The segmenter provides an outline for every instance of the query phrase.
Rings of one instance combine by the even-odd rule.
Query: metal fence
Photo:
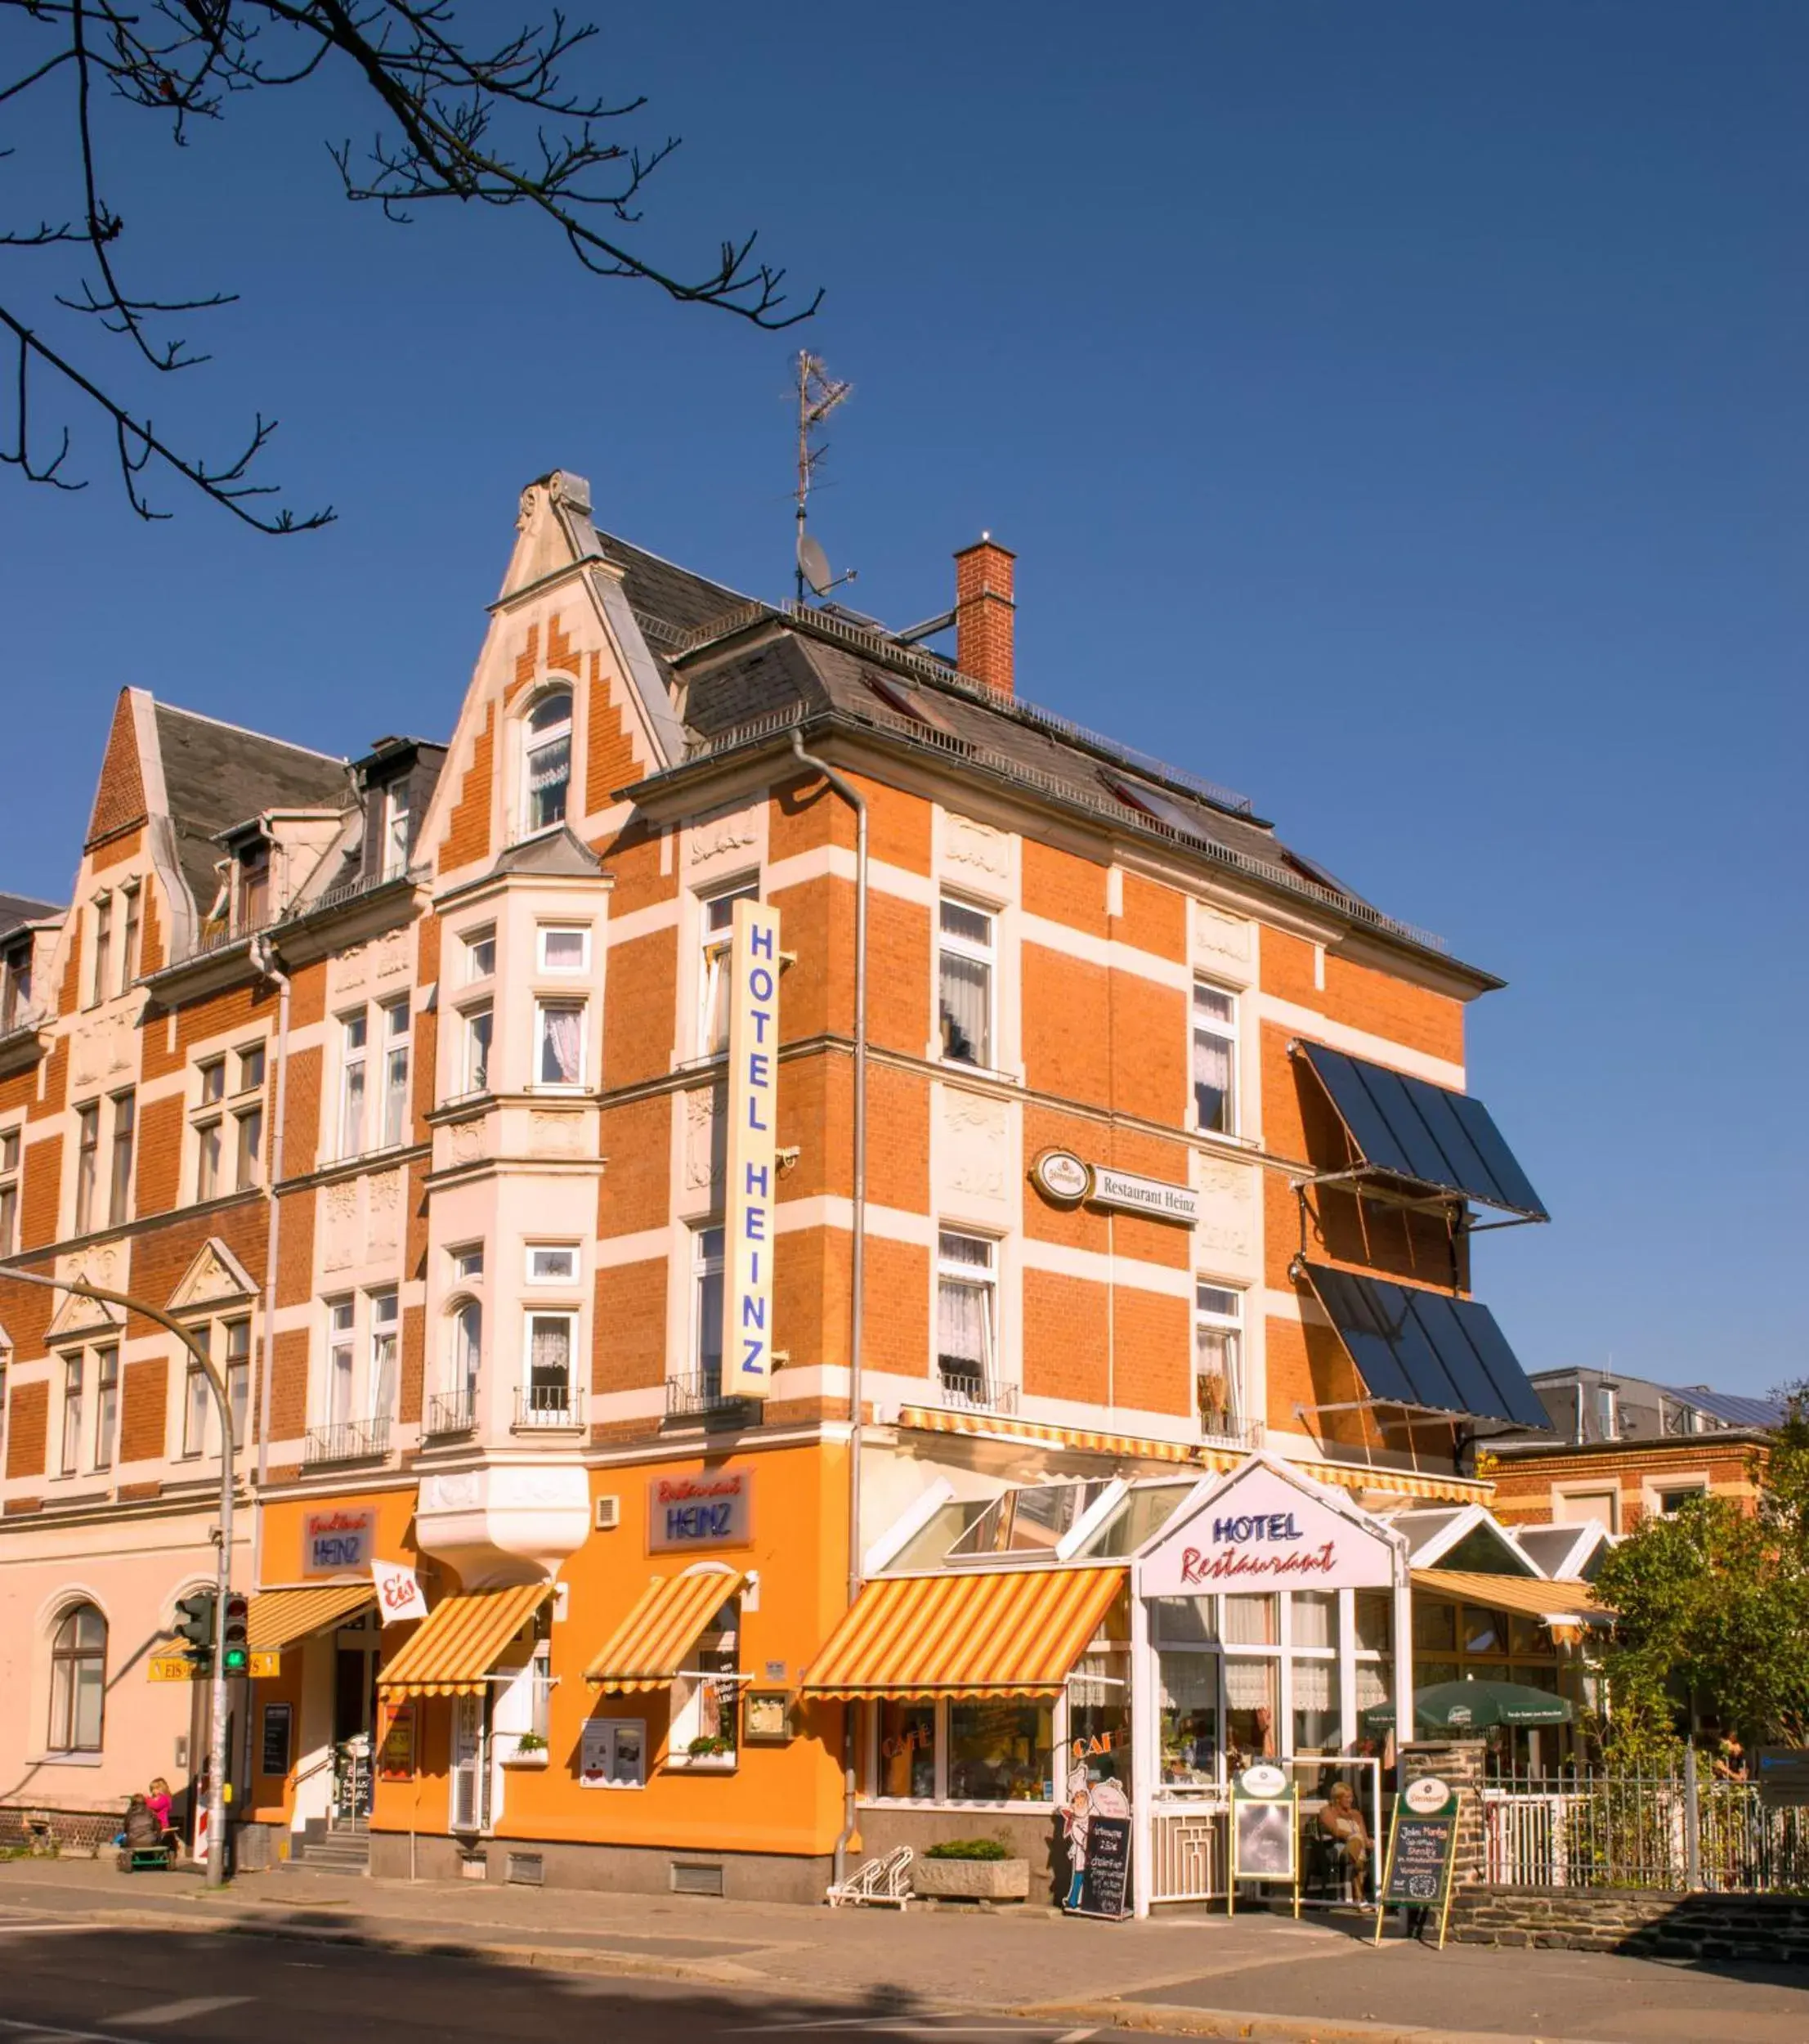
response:
[[[1659,1777],[1567,1773],[1553,1776],[1517,1776],[1488,1785],[1483,1791],[1485,1879],[1489,1884],[1559,1889],[1641,1889],[1725,1892],[1809,1893],[1809,1809],[1770,1806],[1751,1782],[1703,1777],[1688,1768]]]

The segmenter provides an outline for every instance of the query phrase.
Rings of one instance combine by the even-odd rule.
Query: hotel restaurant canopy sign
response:
[[[728,1396],[763,1400],[769,1395],[772,1370],[772,1271],[776,1199],[776,1078],[777,1062],[777,998],[780,968],[778,911],[769,904],[745,899],[734,903],[729,961],[723,1310],[720,1389]]]
[[[1401,1549],[1385,1527],[1360,1508],[1260,1455],[1238,1467],[1176,1512],[1157,1542],[1136,1563],[1137,1592],[1146,1598],[1254,1594],[1274,1590],[1394,1587],[1407,1566]]]
[[[1050,1148],[1038,1154],[1032,1167],[1032,1178],[1045,1195],[1058,1204],[1072,1205],[1084,1202],[1117,1210],[1133,1211],[1192,1226],[1198,1221],[1199,1195],[1191,1188],[1124,1172],[1102,1164],[1090,1164],[1068,1151]]]

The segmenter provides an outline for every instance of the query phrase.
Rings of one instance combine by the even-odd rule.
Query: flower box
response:
[[[525,1746],[518,1738],[514,1744],[499,1752],[499,1756],[501,1764],[513,1769],[544,1769],[549,1765],[549,1750],[544,1741],[531,1746]],[[499,1735],[499,1741],[510,1735]]]
[[[912,1862],[911,1876],[913,1892],[916,1896],[965,1900],[1025,1900],[1029,1894],[1030,1862],[1023,1858],[994,1860],[937,1859],[920,1856]]]

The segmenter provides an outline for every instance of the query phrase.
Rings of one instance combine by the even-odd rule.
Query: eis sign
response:
[[[768,904],[744,899],[735,902],[729,957],[728,1054],[725,1177],[723,1320],[720,1389],[729,1396],[763,1400],[769,1394],[772,1368],[772,1264],[776,1191],[776,1094],[778,984],[781,969],[778,911]]]
[[[1177,1513],[1162,1542],[1139,1564],[1141,1594],[1162,1596],[1253,1593],[1272,1589],[1322,1589],[1387,1586],[1395,1576],[1394,1547],[1381,1527],[1360,1512],[1338,1508],[1266,1464],[1255,1464],[1234,1474],[1193,1509]]]

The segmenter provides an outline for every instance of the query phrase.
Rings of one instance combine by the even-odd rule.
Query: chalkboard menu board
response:
[[[1084,1871],[1080,1900],[1072,1913],[1117,1919],[1129,1915],[1129,1879],[1131,1823],[1130,1819],[1094,1815],[1088,1821]]]
[[[1296,1867],[1295,1802],[1292,1795],[1285,1800],[1238,1800],[1234,1805],[1234,1870],[1237,1878],[1293,1881]]]
[[[1383,1899],[1383,1904],[1430,1908],[1440,1903],[1449,1876],[1457,1832],[1455,1815],[1416,1816],[1402,1809],[1398,1812]]]

